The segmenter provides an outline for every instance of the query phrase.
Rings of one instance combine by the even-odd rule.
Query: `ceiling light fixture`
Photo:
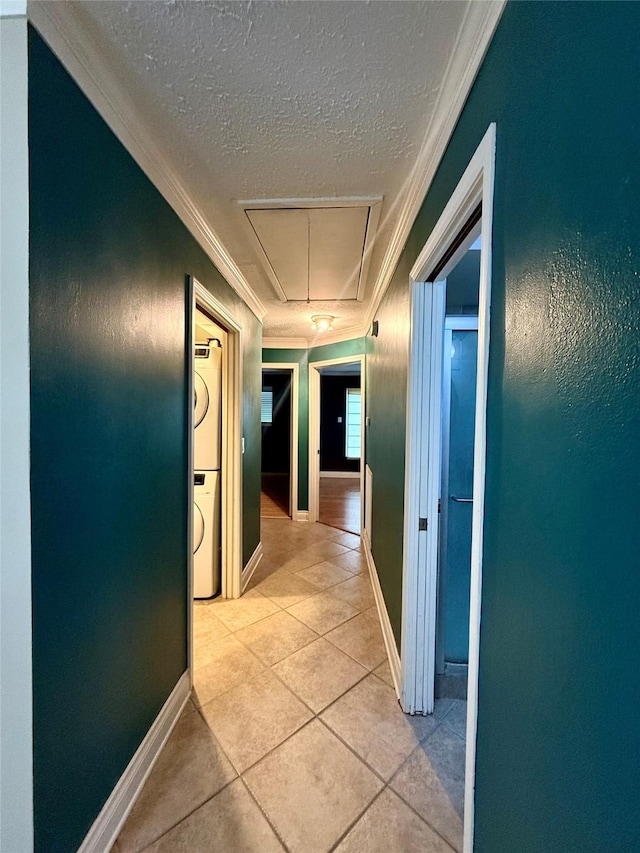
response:
[[[319,314],[311,316],[312,326],[312,330],[322,333],[333,331],[333,326],[334,316],[327,314]]]

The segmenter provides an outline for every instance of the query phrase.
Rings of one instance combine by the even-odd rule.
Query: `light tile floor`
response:
[[[194,605],[194,692],[115,844],[115,853],[208,853],[267,853],[286,850],[292,853],[405,853],[449,853],[462,847],[465,702],[439,699],[433,717],[412,717],[402,714],[395,694],[365,560],[358,538],[322,524],[295,523],[287,519],[262,519],[264,556],[244,596],[238,601],[199,602]]]

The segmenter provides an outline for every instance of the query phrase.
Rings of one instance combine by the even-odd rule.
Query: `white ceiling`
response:
[[[372,296],[389,276],[390,252],[400,250],[398,244],[426,189],[422,172],[443,146],[455,120],[449,100],[461,107],[503,4],[449,0],[369,2],[301,0],[208,2],[85,0],[74,3],[32,3],[49,9],[39,14],[63,22],[72,17],[86,55],[95,59],[87,74],[100,67],[112,75],[108,91],[125,93],[136,121],[137,138],[148,138],[170,166],[171,179],[196,212],[200,229],[211,235],[265,307],[264,334],[270,337],[309,337],[311,313],[332,312],[337,333],[363,323]],[[365,206],[372,197],[382,198],[379,226],[363,284],[362,301],[337,302],[318,285],[313,291],[324,298],[310,307],[304,302],[282,303],[250,231],[241,200],[251,200],[251,207],[284,199],[362,199]],[[291,239],[291,264],[282,257],[291,292],[307,292],[307,281],[299,282],[307,247]],[[273,242],[285,247],[290,237],[271,222]],[[353,265],[352,251],[346,245],[337,267]]]

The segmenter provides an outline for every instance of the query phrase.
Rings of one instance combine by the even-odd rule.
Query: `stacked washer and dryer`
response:
[[[218,341],[212,339],[206,344],[195,344],[194,417],[194,511],[193,518],[194,580],[194,599],[209,598],[220,592],[221,558],[221,463],[222,349]]]

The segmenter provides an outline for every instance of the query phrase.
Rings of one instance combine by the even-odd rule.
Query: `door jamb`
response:
[[[491,259],[496,128],[491,123],[410,273],[411,304],[411,353],[410,357],[405,488],[405,544],[403,566],[402,671],[402,706],[408,713],[432,713],[435,672],[435,581],[437,574],[437,550],[429,549],[431,559],[427,560],[426,538],[437,541],[437,502],[433,496],[439,496],[439,465],[429,467],[430,476],[424,477],[420,464],[426,453],[434,461],[434,445],[439,449],[440,424],[431,418],[429,427],[424,427],[425,411],[439,407],[440,387],[434,383],[434,354],[438,360],[438,349],[432,353],[434,330],[440,337],[444,329],[444,289],[441,281],[429,283],[426,278],[443,257],[480,202],[482,206],[482,223],[478,326],[478,365],[474,465],[469,656],[465,772],[464,853],[473,853],[474,805],[483,537],[486,460],[486,419],[490,320]],[[467,248],[455,254],[439,277],[443,279]],[[432,518],[431,530],[419,531],[420,517]],[[440,310],[442,319],[436,326],[424,327]],[[427,504],[429,516],[423,516]],[[441,367],[437,380],[441,384]]]
[[[262,370],[277,369],[291,370],[291,422],[290,471],[290,512],[292,520],[298,520],[299,511],[298,500],[298,462],[299,450],[298,446],[299,426],[299,366],[297,362],[289,362],[267,363],[262,362]]]
[[[349,363],[360,363],[361,411],[361,451],[359,483],[360,487],[360,536],[364,527],[364,484],[365,450],[365,354],[359,354],[309,363],[309,474],[308,478],[309,498],[309,522],[317,522],[319,514],[320,458],[319,454],[320,444],[320,368]]]

